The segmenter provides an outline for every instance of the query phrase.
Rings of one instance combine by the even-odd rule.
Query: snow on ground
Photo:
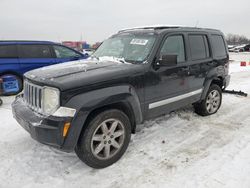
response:
[[[110,167],[100,170],[92,169],[81,162],[74,153],[64,153],[43,145],[31,139],[28,133],[18,125],[12,117],[10,105],[13,97],[4,98],[4,104],[0,109],[0,188],[7,188],[66,187],[80,187],[84,188],[97,187],[128,188],[137,187],[169,187],[173,188],[178,187],[210,187],[214,188],[219,187],[234,187],[250,188],[250,178],[249,180],[250,169],[250,97],[243,97],[227,94],[223,94],[223,103],[221,108],[217,114],[207,117],[200,117],[194,113],[192,107],[189,107],[144,123],[138,126],[137,134],[133,136],[131,142],[127,151],[120,161]],[[238,61],[250,59],[250,54],[232,54],[230,59],[236,60],[230,66],[232,77],[229,89],[241,90],[250,93],[250,66],[246,67],[240,67]]]

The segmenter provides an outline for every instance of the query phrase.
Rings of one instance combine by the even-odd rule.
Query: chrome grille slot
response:
[[[42,89],[44,89],[40,86],[38,86],[29,82],[26,79],[24,82],[24,100],[29,107],[34,110],[40,113],[42,113]]]

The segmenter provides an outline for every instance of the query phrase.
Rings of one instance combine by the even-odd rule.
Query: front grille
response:
[[[44,89],[40,86],[38,86],[29,82],[26,79],[24,82],[24,100],[29,107],[34,110],[41,113],[42,111],[42,89]]]

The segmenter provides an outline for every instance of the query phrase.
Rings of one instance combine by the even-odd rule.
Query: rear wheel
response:
[[[222,92],[221,88],[217,85],[216,84],[212,84],[210,87],[204,100],[199,103],[194,104],[195,112],[200,115],[205,116],[211,115],[217,112],[221,105],[222,99]]]
[[[115,110],[108,110],[103,112],[99,114],[89,123],[81,136],[77,146],[75,150],[79,158],[85,163],[89,166],[95,168],[104,168],[111,165],[120,159],[126,150],[128,146],[130,140],[131,134],[131,127],[130,122],[127,116],[123,112],[113,109]]]

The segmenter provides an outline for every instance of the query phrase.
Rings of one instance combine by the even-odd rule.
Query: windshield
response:
[[[138,35],[131,34],[128,34],[124,35],[120,35],[110,38],[103,42],[103,43],[96,51],[93,55],[93,56],[97,58],[106,57],[110,57],[119,58],[124,60],[127,62],[136,63],[145,61],[149,55],[155,41],[155,37],[156,36],[147,34],[148,35],[136,34]]]

